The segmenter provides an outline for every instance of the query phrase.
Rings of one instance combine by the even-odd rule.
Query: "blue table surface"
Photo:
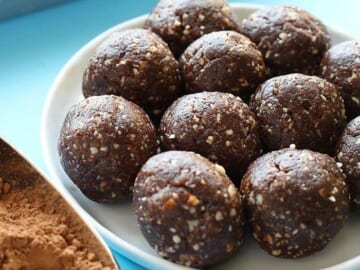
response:
[[[135,16],[150,12],[157,1],[153,0],[122,1],[114,0],[79,0],[70,2],[33,13],[0,22],[0,135],[9,141],[31,160],[46,172],[40,145],[40,122],[43,106],[51,84],[62,67],[74,53],[95,36],[110,27]],[[273,5],[286,3],[299,6],[309,11],[326,23],[340,27],[360,39],[360,33],[358,11],[360,7],[360,1],[354,0],[333,1],[321,0],[316,1],[306,0],[258,0],[249,2],[259,4]],[[114,253],[122,269],[144,269],[115,252]]]

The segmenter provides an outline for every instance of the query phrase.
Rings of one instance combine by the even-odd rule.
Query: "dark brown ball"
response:
[[[86,197],[99,202],[115,202],[131,198],[133,185],[137,172],[146,160],[156,153],[156,131],[149,118],[139,106],[121,97],[106,95],[90,97],[73,106],[68,113],[62,127],[59,140],[58,147],[61,163],[65,171]]]
[[[257,44],[264,57],[265,62],[270,69],[271,76],[296,72],[313,75],[317,73],[323,55],[330,46],[330,38],[326,28],[320,21],[306,11],[296,7],[288,6],[275,6],[261,9],[254,13],[248,18],[243,21],[241,27],[241,32],[246,35]]]
[[[127,99],[134,102],[140,106],[152,116],[156,117],[162,114],[169,105],[179,96],[180,86],[180,75],[177,62],[173,56],[166,43],[157,35],[147,30],[141,29],[131,29],[113,33],[98,48],[90,60],[83,76],[83,93],[85,97],[97,95],[112,94],[122,96]]]
[[[169,45],[172,51],[176,57],[180,56],[187,46],[202,35],[215,31],[226,30],[238,30],[238,26],[234,19],[230,8],[226,0],[179,0],[175,1],[171,0],[160,0],[145,22],[145,27],[160,35]]]
[[[347,176],[347,180],[350,188],[350,192],[353,205],[355,210],[360,211],[360,116],[354,119],[348,124],[343,133],[339,141],[337,148],[336,155],[336,159],[343,164],[343,168],[344,172]]]
[[[185,84],[185,90],[188,92],[215,91],[228,92],[245,97],[250,95],[265,78],[265,65],[261,54],[256,45],[249,39],[243,35],[233,31],[220,31],[204,35],[189,46],[180,58],[180,68]]]
[[[260,130],[261,137],[265,148],[268,150],[275,150],[287,147],[291,144],[295,144],[299,148],[306,148],[325,153],[333,154],[339,137],[346,123],[344,104],[340,94],[334,85],[319,77],[300,74],[290,74],[272,78],[263,83],[256,91],[251,101],[250,106],[255,113]]]
[[[260,140],[254,114],[250,109],[241,99],[230,94],[217,92],[202,92],[200,93],[187,95],[180,98],[171,105],[165,113],[161,121],[159,130],[161,143],[164,149],[169,150],[183,150],[196,152],[225,167],[229,175],[235,183],[239,182],[248,165],[261,153],[261,149]]]
[[[323,58],[321,65],[322,71],[321,75],[323,78],[336,85],[344,100],[347,115],[350,120],[359,115],[360,115],[360,41],[346,41],[330,48]]]
[[[332,240],[347,221],[349,209],[349,197],[348,188],[345,181],[345,177],[337,166],[335,160],[329,156],[308,150],[298,150],[285,149],[269,153],[259,158],[251,164],[241,183],[241,190],[245,196],[247,211],[252,234],[261,247],[273,256],[288,258],[298,258],[310,255],[322,249]]]
[[[224,260],[236,252],[243,242],[244,238],[244,223],[242,199],[237,189],[226,175],[224,168],[193,152],[169,151],[154,156],[147,161],[141,169],[137,176],[134,187],[133,207],[142,232],[149,243],[157,252],[161,256],[167,259],[183,265],[202,268],[206,268]]]

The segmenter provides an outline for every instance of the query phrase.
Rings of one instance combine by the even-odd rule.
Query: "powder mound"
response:
[[[58,270],[62,269],[79,270],[83,269],[90,270],[109,270],[113,269],[111,259],[107,259],[103,253],[93,244],[96,240],[94,236],[89,236],[90,233],[85,226],[54,190],[49,190],[49,185],[44,181],[40,181],[40,177],[31,180],[32,184],[24,187],[19,187],[19,181],[13,180],[6,180],[0,177],[0,269],[7,270],[25,269],[28,270]]]

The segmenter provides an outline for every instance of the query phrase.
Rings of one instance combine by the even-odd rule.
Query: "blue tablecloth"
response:
[[[157,1],[153,0],[122,1],[114,0],[80,0],[70,2],[33,13],[0,22],[0,136],[4,137],[19,149],[30,159],[46,172],[41,153],[40,140],[40,122],[43,105],[49,89],[58,72],[67,61],[74,53],[91,39],[103,31],[112,26],[133,17],[149,12]],[[341,27],[360,39],[359,17],[360,1],[352,0],[334,1],[320,0],[316,1],[306,0],[290,0],[286,1],[274,0],[259,0],[249,2],[260,4],[273,5],[283,3],[297,5],[306,9],[327,23]],[[120,255],[115,254],[122,269],[143,269]]]

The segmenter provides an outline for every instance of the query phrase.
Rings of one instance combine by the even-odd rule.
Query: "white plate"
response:
[[[91,201],[84,197],[70,180],[61,167],[57,151],[57,142],[61,126],[70,107],[83,98],[81,89],[82,75],[91,55],[104,38],[114,31],[143,26],[146,16],[142,16],[116,26],[101,34],[78,51],[68,62],[61,71],[54,82],[47,98],[43,113],[41,134],[42,138],[42,147],[45,161],[50,177],[55,184],[66,193],[71,194],[88,214],[89,219],[113,248],[141,265],[151,269],[188,269],[185,267],[177,265],[158,257],[146,241],[138,228],[135,217],[130,204],[108,205],[99,204]],[[360,255],[360,216],[353,215],[346,226],[324,250],[312,256],[303,259],[293,260],[274,258],[262,250],[252,239],[248,239],[238,253],[228,261],[217,267],[225,270],[230,269],[318,269],[336,265],[334,269],[350,269],[356,265],[360,266],[360,257],[346,262],[345,261]],[[231,6],[239,20],[246,17],[260,7],[253,5],[236,4]],[[356,38],[328,26],[334,44],[338,42]]]

